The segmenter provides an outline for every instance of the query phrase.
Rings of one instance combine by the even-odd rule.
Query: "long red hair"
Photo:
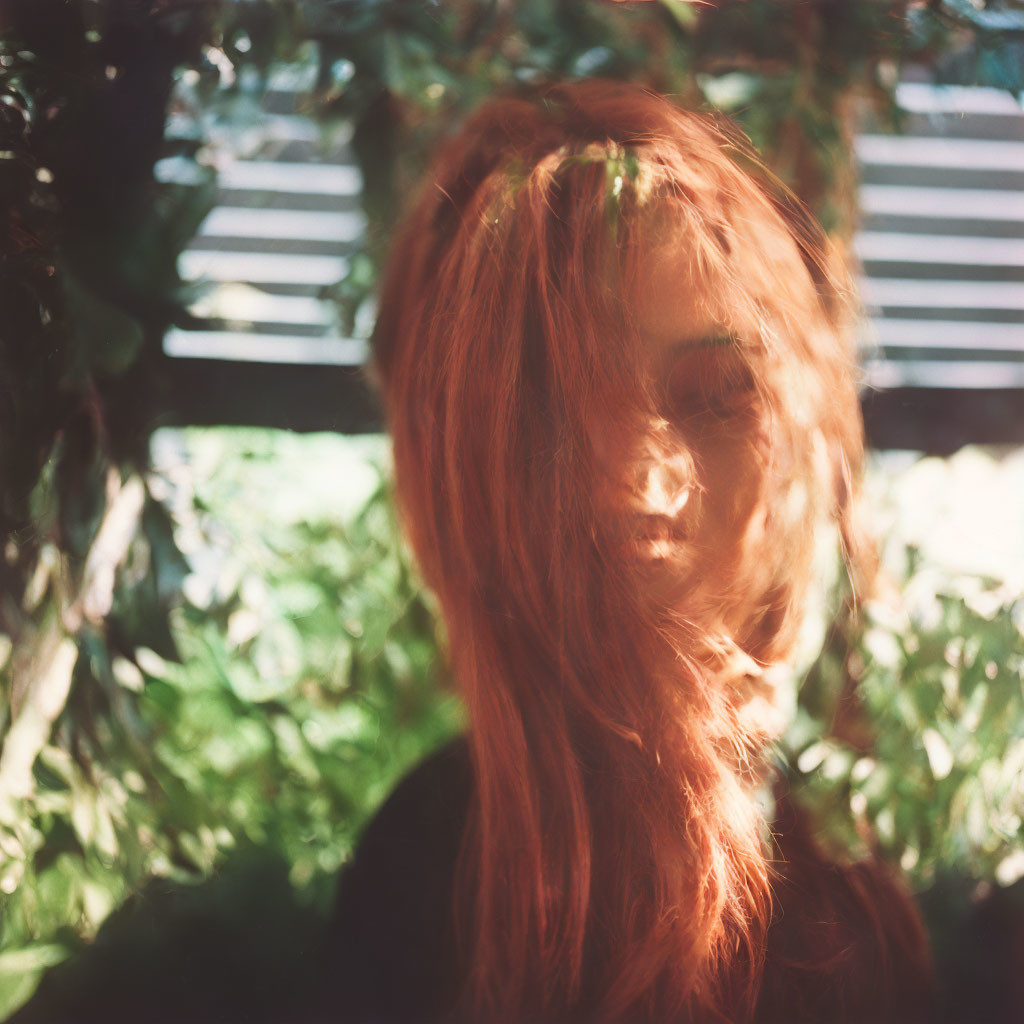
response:
[[[763,668],[786,657],[799,622],[816,524],[830,517],[841,526],[851,561],[859,557],[850,511],[862,446],[845,304],[812,223],[733,131],[636,87],[588,82],[488,104],[444,147],[398,236],[382,295],[374,352],[393,437],[397,500],[425,578],[440,598],[456,678],[467,703],[476,789],[459,868],[457,912],[465,967],[462,1013],[472,1021],[748,1020],[761,986],[771,902],[766,826],[755,798],[770,733],[771,689]],[[768,415],[757,444],[762,466],[735,550],[711,564],[651,502],[651,494],[706,494],[712,474],[687,442],[671,378],[651,357],[639,313],[651,296],[652,251],[674,254],[680,300],[715,321]],[[722,372],[713,354],[699,370],[708,389]],[[702,514],[698,499],[678,519]]]

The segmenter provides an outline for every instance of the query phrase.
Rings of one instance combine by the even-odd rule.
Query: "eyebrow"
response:
[[[736,336],[731,334],[724,334],[711,336],[695,341],[682,342],[673,346],[671,350],[674,354],[711,348],[720,347],[736,344],[737,340]]]

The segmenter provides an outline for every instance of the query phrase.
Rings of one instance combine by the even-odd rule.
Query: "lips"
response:
[[[679,553],[680,548],[689,539],[685,523],[677,516],[658,514],[645,514],[638,517],[634,529],[634,539],[644,556],[654,559],[664,559]]]

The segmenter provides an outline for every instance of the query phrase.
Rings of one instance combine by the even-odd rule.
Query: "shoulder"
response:
[[[871,1022],[878,1024],[921,1024],[937,1019],[933,1002],[934,980],[927,939],[919,913],[899,878],[881,861],[871,858],[853,863],[832,859],[818,841],[813,822],[786,796],[779,803],[780,814],[775,823],[774,912],[767,938],[764,978],[756,1018],[758,1024],[795,1024],[800,1021]]]
[[[453,998],[456,975],[452,913],[454,875],[472,788],[471,766],[467,742],[459,738],[428,758],[403,779],[363,832],[351,863],[342,872],[327,944],[329,1000],[347,1015],[342,1019],[358,1022],[426,1021],[436,1017]]]
[[[399,859],[415,850],[419,860],[425,850],[447,847],[454,831],[457,846],[468,804],[472,785],[471,766],[467,741],[460,736],[429,756],[403,778],[365,829],[359,840],[352,867],[383,857],[385,861]]]

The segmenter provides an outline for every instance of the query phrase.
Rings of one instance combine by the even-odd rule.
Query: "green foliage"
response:
[[[904,869],[921,889],[950,874],[1007,885],[1024,876],[1024,589],[1019,524],[1024,513],[1024,463],[1019,452],[997,461],[967,448],[950,460],[927,459],[897,472],[878,473],[873,490],[889,494],[880,518],[887,520],[887,564],[891,594],[864,607],[854,619],[841,592],[832,601],[841,610],[826,647],[801,687],[798,715],[782,747],[793,787],[841,851],[873,850]]]
[[[178,529],[194,565],[206,567],[193,575],[186,590],[192,600],[174,620],[185,664],[153,666],[156,703],[148,702],[149,684],[142,692],[142,708],[159,738],[154,752],[189,791],[204,793],[205,812],[233,835],[283,853],[299,886],[332,878],[366,816],[388,791],[397,774],[458,729],[461,719],[457,702],[444,696],[434,615],[400,544],[382,469],[384,450],[379,439],[347,442],[332,436],[301,439],[242,431],[186,433],[180,473],[195,467],[194,515],[182,513]]]
[[[177,662],[142,643],[128,655],[110,655],[97,636],[84,644],[95,663],[107,659],[109,713],[97,714],[78,699],[91,691],[77,679],[54,734],[35,757],[31,798],[0,824],[4,931],[0,953],[0,1015],[29,997],[41,971],[93,937],[106,916],[152,877],[194,883],[209,875],[232,849],[258,847],[286,864],[300,897],[321,913],[356,833],[402,772],[461,728],[461,708],[445,691],[434,613],[400,545],[386,486],[384,439],[348,440],[331,436],[299,438],[258,431],[193,431],[156,436],[157,465],[146,485],[164,501],[150,532],[158,566],[142,566],[145,579],[183,585],[190,598],[171,617],[170,651],[181,653]],[[87,758],[73,740],[85,725],[90,733]],[[131,608],[114,606],[124,629]]]
[[[1021,815],[1024,805],[1024,614],[1021,596],[1010,598],[983,580],[952,580],[928,568],[916,567],[903,582],[904,607],[897,612],[882,605],[865,608],[863,633],[856,638],[855,692],[841,683],[849,662],[840,657],[812,674],[802,696],[800,716],[791,738],[790,755],[805,798],[842,850],[862,850],[866,844],[905,869],[921,888],[935,880],[937,868],[952,869],[1009,884],[1024,874]],[[857,734],[834,735],[838,699],[860,702],[861,725],[872,739],[867,748]]]
[[[175,656],[166,623],[177,553],[166,546],[166,518],[141,478],[147,457],[152,364],[167,324],[181,313],[176,258],[212,201],[211,180],[191,191],[160,186],[151,173],[163,147],[163,118],[174,66],[195,56],[209,20],[199,8],[186,20],[125,2],[38,4],[4,3],[0,44],[0,295],[4,310],[0,335],[0,514],[5,543],[0,570],[0,734],[0,883],[4,925],[0,943],[0,1004],[8,1009],[28,995],[42,970],[74,943],[76,934],[89,935],[124,893],[124,873],[147,870],[166,837],[153,835],[160,818],[138,796],[139,791],[107,752],[130,752],[143,766],[144,736],[136,706],[117,679],[140,643]]]

